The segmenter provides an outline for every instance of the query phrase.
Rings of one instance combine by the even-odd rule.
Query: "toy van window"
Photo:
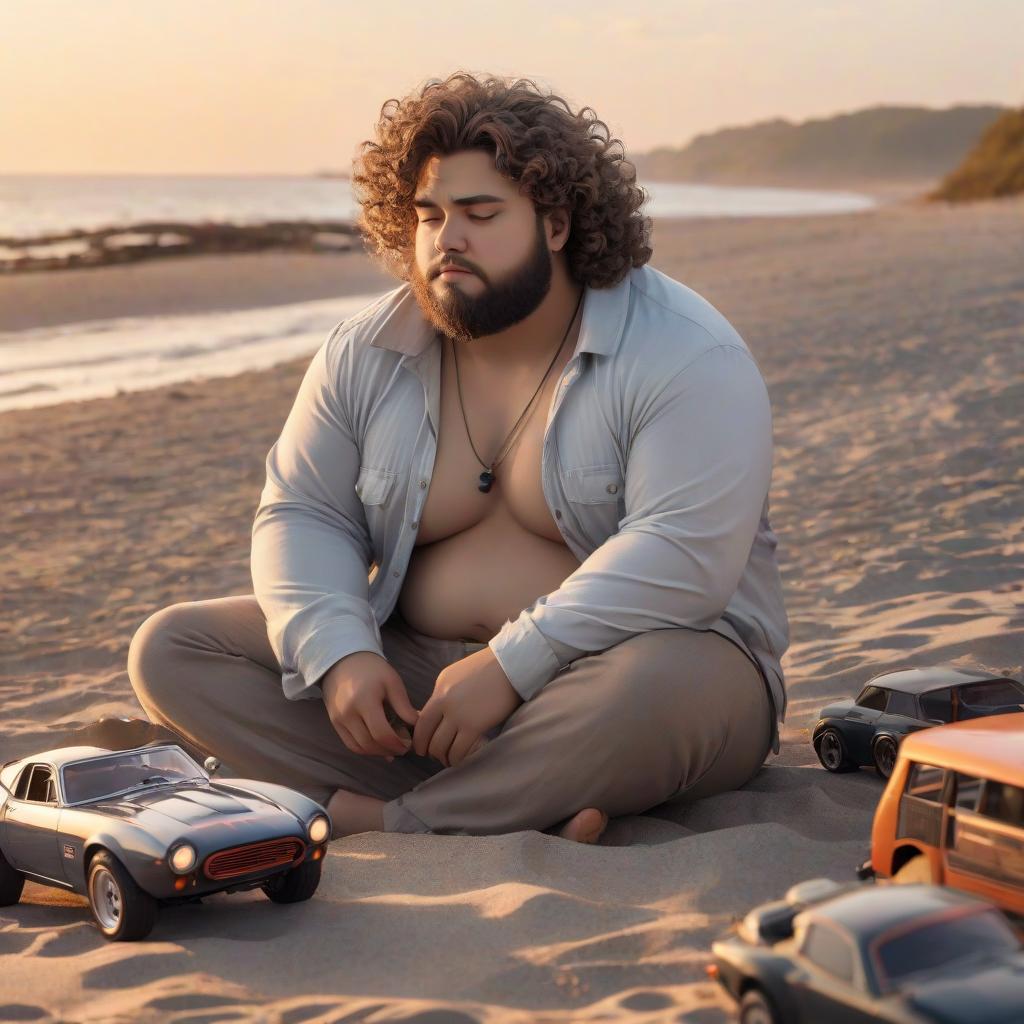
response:
[[[978,806],[978,800],[982,787],[982,779],[961,773],[956,773],[956,808],[974,812]]]
[[[951,918],[947,914],[938,920],[931,918],[915,928],[901,931],[888,940],[881,939],[876,954],[884,989],[889,990],[898,988],[912,977],[926,971],[935,971],[949,968],[958,961],[1020,950],[1020,943],[1006,919],[994,907],[982,910]]]
[[[944,776],[944,769],[921,763],[914,763],[908,775],[905,793],[918,798],[941,803],[943,790]]]
[[[953,712],[952,691],[951,687],[919,695],[919,700],[923,719],[928,720],[934,720],[943,723],[949,723],[953,721]]]
[[[813,922],[808,928],[800,951],[807,959],[826,972],[851,984],[854,976],[854,952],[849,942],[839,933],[830,927]]]
[[[958,688],[958,694],[961,704],[968,708],[987,709],[1018,709],[1024,706],[1024,687],[1012,680],[989,680],[964,685]]]
[[[856,700],[856,704],[860,707],[870,710],[884,711],[886,706],[887,698],[887,691],[881,688],[874,686],[868,686],[862,692]]]
[[[206,778],[195,763],[177,747],[166,747],[116,753],[66,765],[63,772],[65,795],[68,804],[95,800],[136,789]]]
[[[917,711],[913,695],[891,690],[886,710],[887,714],[913,718],[917,718]]]
[[[983,815],[1016,827],[1024,827],[1024,788],[990,780],[984,788],[979,810]]]

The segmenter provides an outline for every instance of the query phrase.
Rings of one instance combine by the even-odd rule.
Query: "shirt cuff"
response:
[[[551,646],[535,624],[528,611],[524,610],[515,621],[507,621],[499,632],[488,642],[488,646],[504,672],[513,688],[527,702],[561,671],[561,666]]]
[[[362,622],[354,619],[350,616],[343,620],[336,620],[326,623],[313,632],[304,642],[298,654],[299,670],[287,669],[282,673],[282,681],[285,697],[290,700],[322,698],[322,690],[318,683],[330,668],[347,655],[361,651],[369,651],[384,657],[378,630],[372,631]]]

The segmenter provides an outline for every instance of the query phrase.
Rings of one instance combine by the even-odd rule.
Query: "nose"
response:
[[[466,242],[464,233],[453,218],[446,218],[435,237],[434,246],[439,253],[443,253],[455,251],[459,252],[465,249]]]

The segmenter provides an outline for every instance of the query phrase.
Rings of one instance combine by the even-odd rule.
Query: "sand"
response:
[[[164,911],[149,942],[108,945],[92,926],[84,898],[28,884],[21,905],[0,910],[0,1019],[98,1021],[692,1021],[708,1024],[729,1019],[730,1002],[704,975],[710,941],[752,906],[811,876],[848,880],[865,854],[881,781],[870,771],[835,777],[818,766],[807,735],[825,701],[856,692],[877,671],[940,663],[969,664],[1021,677],[1024,611],[1024,200],[948,208],[898,201],[870,213],[825,217],[666,222],[656,225],[654,265],[703,293],[736,324],[757,358],[772,396],[776,449],[770,509],[793,635],[784,663],[791,702],[780,753],[741,791],[612,821],[599,846],[584,846],[531,830],[487,838],[364,833],[332,844],[317,897],[285,909],[249,892]],[[263,480],[263,462],[293,399],[306,359],[267,371],[0,415],[4,582],[0,595],[0,754],[5,761],[71,739],[98,737],[101,716],[141,716],[124,670],[130,637],[147,615],[170,602],[249,592],[249,530]],[[203,302],[293,301],[390,284],[361,255],[313,257],[265,254],[36,275],[0,282],[0,328],[119,310],[191,311]]]

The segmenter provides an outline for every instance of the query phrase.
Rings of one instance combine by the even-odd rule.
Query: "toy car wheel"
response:
[[[740,1024],[782,1024],[782,1020],[768,996],[760,989],[755,987],[748,990],[743,996],[739,1005],[738,1015]]]
[[[876,769],[881,777],[887,779],[891,776],[897,757],[897,747],[895,742],[891,737],[883,736],[876,740],[872,749],[873,758]]]
[[[816,751],[822,764],[827,770],[838,773],[856,770],[859,766],[849,758],[842,736],[836,729],[829,727],[822,731],[815,744]]]
[[[897,870],[891,879],[891,883],[898,884],[933,883],[931,864],[926,856],[918,855],[913,857]]]
[[[12,867],[0,851],[0,906],[6,906],[18,904],[24,886],[25,876]]]
[[[277,903],[289,903],[305,901],[313,896],[320,882],[322,865],[322,860],[308,860],[292,869],[274,876],[262,885],[262,889],[269,899]]]
[[[101,850],[92,859],[89,866],[87,894],[94,919],[105,938],[114,941],[131,941],[143,938],[151,931],[156,919],[158,906],[156,900],[138,886],[118,859],[107,850]]]

